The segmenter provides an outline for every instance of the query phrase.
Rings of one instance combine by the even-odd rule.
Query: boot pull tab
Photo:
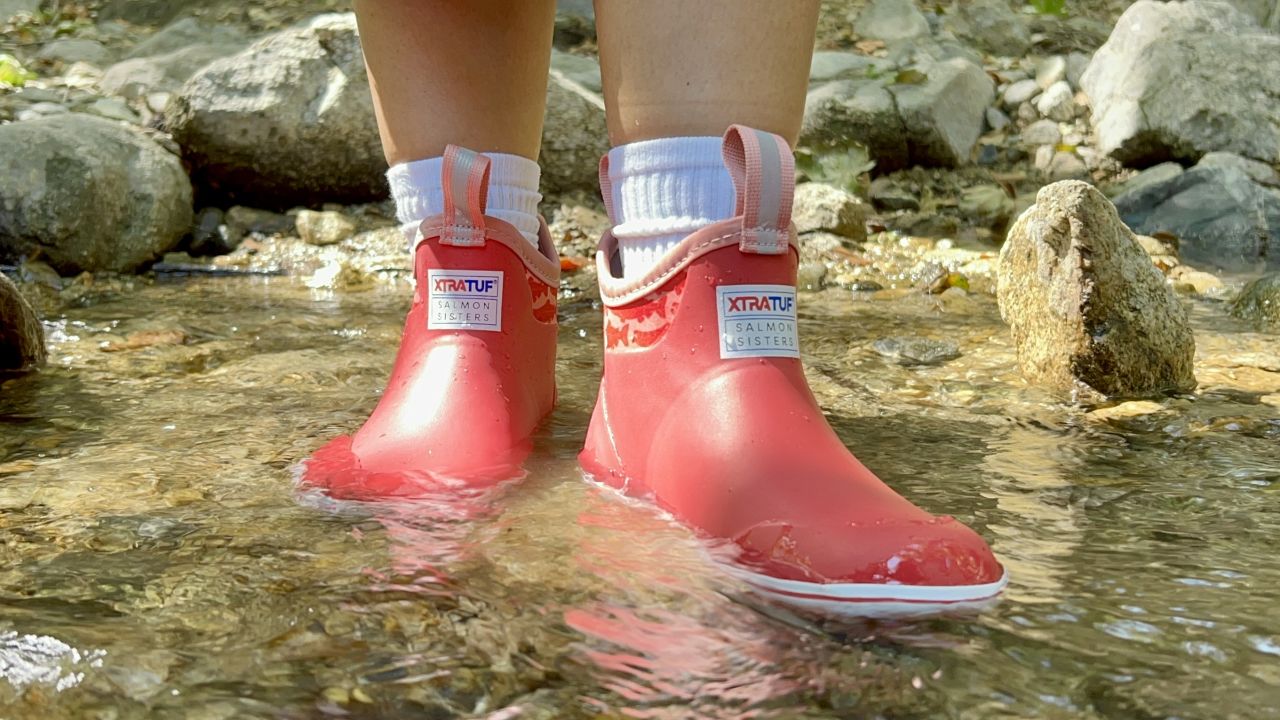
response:
[[[479,247],[485,244],[485,215],[489,182],[490,161],[488,157],[454,145],[448,145],[443,156],[442,181],[444,200],[444,219],[446,224],[441,234],[440,243],[462,247]]]
[[[726,133],[723,142],[724,162],[732,177],[736,192],[736,214],[743,218],[742,239],[739,249],[745,253],[772,255],[783,254],[789,250],[791,218],[795,184],[795,160],[788,143],[780,136],[740,125],[732,125]]]
[[[612,224],[617,225],[617,221],[615,213],[613,193],[613,186],[609,171],[609,154],[606,152],[601,158],[598,167],[598,177],[601,193],[607,216]]]

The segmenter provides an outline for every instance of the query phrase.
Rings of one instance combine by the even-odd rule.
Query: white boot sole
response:
[[[775,578],[740,567],[726,567],[729,574],[747,584],[752,591],[770,600],[826,615],[843,617],[880,618],[912,617],[981,611],[994,605],[1008,583],[1007,569],[997,582],[978,585],[935,586],[853,583],[816,583]]]

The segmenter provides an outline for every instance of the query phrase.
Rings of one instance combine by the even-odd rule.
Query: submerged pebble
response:
[[[890,337],[877,340],[872,344],[873,350],[903,366],[920,366],[941,364],[960,357],[958,345],[954,342],[921,337]]]

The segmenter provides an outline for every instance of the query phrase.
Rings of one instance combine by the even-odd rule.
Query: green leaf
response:
[[[1030,0],[1030,4],[1037,13],[1044,15],[1062,15],[1066,14],[1066,0]]]
[[[866,148],[856,144],[838,151],[828,151],[818,156],[808,149],[799,149],[796,155],[797,167],[808,180],[837,186],[855,194],[859,192],[860,178],[874,168],[876,163],[870,156]]]
[[[0,54],[0,86],[21,87],[27,82],[36,78],[35,74],[23,68],[16,58],[7,54]]]
[[[905,85],[920,85],[928,81],[928,76],[924,73],[915,69],[906,69],[899,72],[895,78],[895,83]]]

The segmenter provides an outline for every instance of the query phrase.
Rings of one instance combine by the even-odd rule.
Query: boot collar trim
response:
[[[596,259],[601,298],[604,305],[611,307],[621,307],[640,300],[660,288],[699,258],[721,248],[735,246],[741,247],[744,240],[742,217],[738,217],[710,225],[689,235],[662,257],[645,275],[627,280],[615,275],[613,260],[617,252],[617,240],[610,231],[602,238]],[[785,235],[787,248],[798,253],[795,230],[792,226]]]
[[[496,242],[506,247],[518,256],[531,274],[545,284],[558,289],[561,271],[558,254],[554,247],[545,219],[539,217],[539,246],[535,249],[510,223],[487,215],[484,219],[484,232],[480,247],[485,242]],[[425,219],[411,230],[409,240],[415,254],[419,245],[429,239],[442,237],[452,228],[448,217],[443,214]]]

